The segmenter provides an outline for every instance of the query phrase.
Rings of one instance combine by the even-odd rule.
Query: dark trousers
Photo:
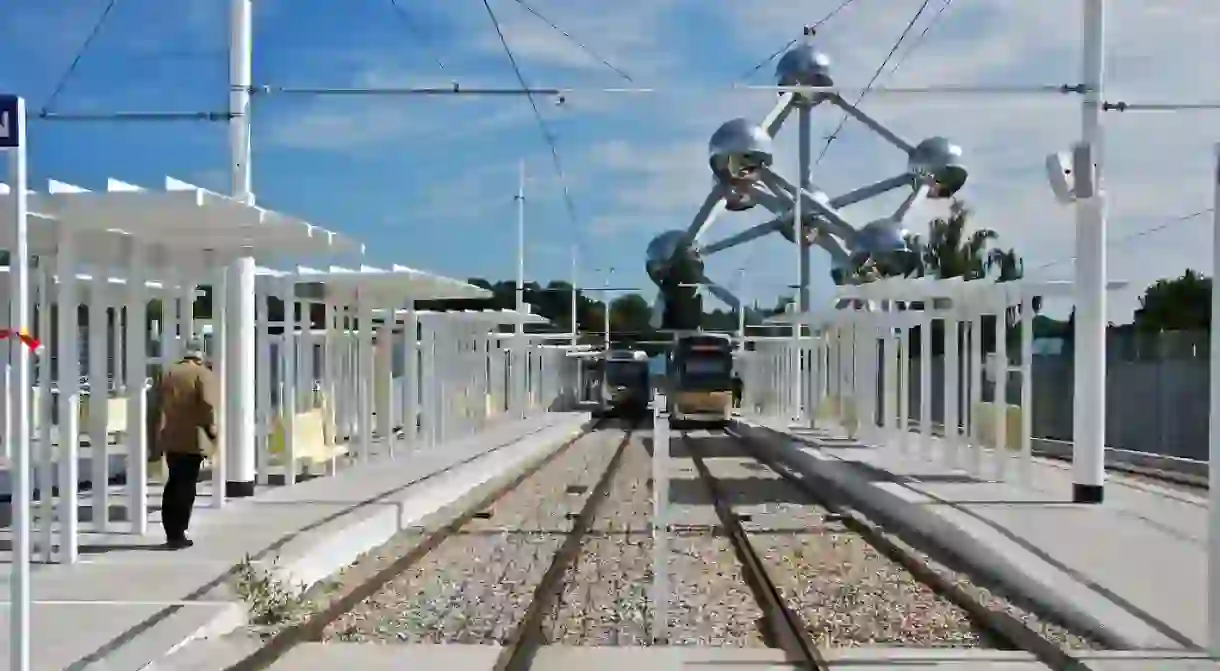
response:
[[[189,527],[190,519],[196,496],[196,487],[203,459],[203,455],[166,453],[166,463],[168,473],[164,488],[162,503],[162,523],[167,540],[180,540],[184,538]]]

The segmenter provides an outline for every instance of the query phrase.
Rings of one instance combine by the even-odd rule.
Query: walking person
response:
[[[732,391],[733,407],[736,409],[740,409],[744,390],[744,383],[739,373],[735,371],[732,378]]]
[[[155,393],[150,415],[155,411],[155,443],[149,455],[156,459],[165,456],[167,473],[162,500],[162,524],[165,532],[167,549],[176,550],[192,547],[193,543],[187,536],[192,511],[196,496],[196,488],[203,460],[214,453],[218,435],[216,417],[217,381],[213,372],[205,365],[202,343],[194,339],[188,345],[182,360],[164,369]]]

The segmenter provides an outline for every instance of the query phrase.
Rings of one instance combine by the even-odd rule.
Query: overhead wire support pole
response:
[[[1102,503],[1104,496],[1104,454],[1106,419],[1106,205],[1103,182],[1104,134],[1102,126],[1102,108],[1105,60],[1105,0],[1083,0],[1083,34],[1082,75],[1089,89],[1081,105],[1081,140],[1076,153],[1077,170],[1075,291],[1076,307],[1074,366],[1073,435],[1073,501],[1077,503]]]
[[[227,268],[224,290],[227,294],[226,313],[219,318],[225,319],[224,381],[223,443],[219,465],[213,476],[223,473],[223,490],[215,493],[218,506],[227,499],[254,496],[256,475],[256,418],[254,410],[255,386],[255,260],[252,254],[239,257]],[[249,88],[253,73],[253,0],[230,0],[229,104],[232,115],[229,124],[229,154],[233,198],[253,206],[251,125]]]
[[[513,375],[518,418],[524,419],[528,409],[526,398],[527,377],[525,371],[524,315],[526,310],[525,295],[525,187],[526,176],[524,160],[520,160],[518,168],[518,188],[515,200],[517,205],[516,250],[517,262],[515,296],[515,307],[516,315],[512,353],[513,365]]]

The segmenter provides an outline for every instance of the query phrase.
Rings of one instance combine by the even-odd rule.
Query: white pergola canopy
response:
[[[78,300],[86,302],[92,299],[94,293],[97,289],[93,282],[94,276],[88,273],[77,273],[73,275],[78,283],[76,288]],[[182,285],[164,282],[146,280],[144,283],[146,292],[150,298],[165,294],[177,295],[180,291]],[[123,295],[128,279],[114,276],[105,276],[105,287],[116,295]],[[0,266],[0,295],[7,295],[10,279],[10,267]],[[56,275],[54,279],[57,285],[60,277]]]
[[[388,269],[366,266],[355,268],[331,266],[325,270],[299,266],[294,273],[298,283],[321,285],[323,294],[327,297],[354,302],[358,296],[369,299],[378,306],[398,306],[409,300],[485,299],[493,297],[491,292],[468,283],[396,264]]]
[[[436,316],[457,315],[486,322],[490,325],[506,325],[515,324],[519,321],[525,324],[546,324],[550,322],[544,317],[527,312],[523,313],[512,310],[490,310],[420,311],[416,312],[422,319]]]
[[[47,254],[57,249],[58,234],[71,232],[76,240],[80,264],[117,265],[126,262],[136,245],[148,248],[146,268],[206,270],[243,256],[267,259],[282,255],[324,255],[363,251],[363,246],[335,232],[168,177],[162,190],[152,190],[110,178],[104,191],[95,191],[50,179],[46,192],[28,191],[29,209],[32,215],[29,228],[31,252]],[[11,187],[0,185],[0,242],[11,243],[6,237],[15,229],[11,220]]]

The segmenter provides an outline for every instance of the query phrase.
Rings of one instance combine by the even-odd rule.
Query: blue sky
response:
[[[260,96],[254,110],[254,180],[259,202],[364,240],[372,264],[400,263],[454,276],[510,277],[513,271],[516,171],[519,160],[527,162],[529,279],[567,278],[571,247],[581,249],[584,285],[604,281],[593,269],[616,268],[615,285],[649,287],[642,271],[642,250],[656,232],[687,226],[709,184],[705,142],[721,121],[740,116],[758,120],[772,106],[773,94],[727,91],[741,74],[838,4],[838,0],[778,0],[761,5],[700,0],[529,0],[529,4],[645,86],[677,87],[667,94],[571,93],[563,107],[543,98],[538,103],[555,132],[577,218],[570,220],[547,148],[524,99]],[[401,17],[387,0],[256,0],[255,83],[277,86],[515,86],[515,79],[480,0],[400,0]],[[963,196],[976,207],[980,224],[996,229],[1046,275],[1069,277],[1072,217],[1053,203],[1041,177],[1041,158],[1077,137],[1078,115],[1071,100],[1021,96],[1004,98],[870,99],[862,107],[911,140],[944,133],[965,147],[973,174]],[[54,104],[55,111],[223,110],[227,101],[227,0],[121,0]],[[881,81],[893,85],[1059,83],[1078,81],[1079,3],[1062,0],[956,2],[896,72]],[[97,187],[108,177],[155,185],[167,174],[224,191],[228,187],[224,124],[37,122],[31,129],[33,175]],[[1126,116],[1108,120],[1112,230],[1116,238],[1211,204],[1208,163],[1216,116]],[[1214,35],[1220,30],[1220,6],[1205,0],[1113,1],[1109,66],[1116,100],[1220,100]],[[9,0],[0,34],[0,87],[27,96],[33,109],[42,107],[106,3]],[[629,84],[511,0],[490,0],[530,84],[591,89]],[[817,43],[832,57],[839,80],[847,86],[864,84],[922,0],[859,0],[826,25]],[[1206,217],[1111,249],[1110,272],[1139,286],[1188,266],[1211,271]],[[903,170],[904,158],[852,122],[815,172],[815,182],[832,195]],[[793,279],[796,254],[777,238],[714,257],[710,273],[745,296],[770,302]],[[720,219],[706,238],[712,241],[764,218],[753,212]],[[777,156],[781,172],[795,172],[794,128],[785,130]],[[895,203],[883,200],[848,212],[862,222],[885,213]],[[829,134],[841,117],[821,109],[813,137]],[[1137,291],[1116,299],[1110,319],[1126,319]],[[929,204],[907,223],[917,232],[942,206]],[[817,291],[828,292],[825,260],[817,256]],[[932,0],[916,36],[946,0]],[[770,65],[751,76],[750,83],[770,83]]]

